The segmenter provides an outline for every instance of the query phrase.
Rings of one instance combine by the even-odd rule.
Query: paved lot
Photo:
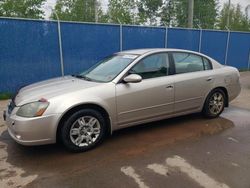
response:
[[[181,117],[143,125],[136,127],[118,131],[103,144],[94,150],[85,153],[75,154],[66,152],[62,146],[58,145],[53,145],[34,147],[27,147],[21,146],[12,141],[6,130],[2,119],[0,119],[0,187],[86,187],[136,187],[144,188],[161,187],[177,188],[179,187],[234,188],[250,188],[250,182],[250,73],[244,72],[241,76],[241,80],[243,87],[241,94],[219,118],[211,120],[204,119],[198,114]],[[0,114],[7,102],[3,100],[0,104]]]

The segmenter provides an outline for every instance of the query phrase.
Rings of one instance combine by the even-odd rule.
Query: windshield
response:
[[[128,55],[115,55],[105,59],[98,63],[93,67],[92,67],[88,70],[80,74],[79,76],[87,80],[91,81],[104,82],[108,82],[112,80],[137,57],[136,55],[130,55],[126,54]]]

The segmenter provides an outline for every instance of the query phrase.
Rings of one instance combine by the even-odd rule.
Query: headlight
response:
[[[38,102],[34,102],[26,104],[20,107],[17,112],[16,115],[23,117],[35,117],[42,116],[45,111],[47,108],[49,104],[49,102],[45,101],[36,101]]]

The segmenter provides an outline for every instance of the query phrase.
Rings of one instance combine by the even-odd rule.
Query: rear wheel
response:
[[[71,151],[77,152],[81,152],[86,151],[93,148],[99,144],[104,140],[106,131],[106,123],[104,118],[101,113],[95,110],[91,109],[83,109],[71,115],[64,123],[61,130],[61,138],[63,143],[65,147]]]
[[[209,94],[204,105],[203,112],[204,115],[209,118],[215,118],[219,116],[223,111],[225,106],[225,98],[226,100],[225,93],[220,89],[215,89]]]

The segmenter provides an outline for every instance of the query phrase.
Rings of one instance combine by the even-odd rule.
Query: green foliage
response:
[[[43,4],[46,0],[0,0],[0,16],[11,17],[19,17],[26,18],[39,19],[43,18],[44,14],[44,13],[41,9],[41,8]]]
[[[147,22],[149,22],[150,25],[157,25],[157,18],[159,18],[161,10],[162,4],[163,6],[163,1],[161,0],[141,0],[137,2],[138,10],[138,14],[140,22],[140,23],[145,24]]]
[[[177,14],[175,16],[177,20],[177,27],[187,27],[188,25],[188,1],[184,0],[177,0],[176,5]],[[194,14],[195,16],[195,11]],[[196,2],[195,3],[196,5]]]
[[[136,5],[135,0],[109,0],[108,9],[108,10],[105,16],[107,17],[107,21],[111,23],[116,23],[129,24],[138,23],[136,19],[136,12],[135,14]]]
[[[250,22],[246,15],[242,12],[241,7],[238,3],[237,6],[234,6],[232,4],[229,11],[229,5],[225,3],[221,11],[219,19],[218,24],[219,29],[225,29],[227,25],[227,21],[228,15],[229,13],[229,29],[231,30],[246,31],[250,31]]]
[[[0,92],[0,100],[4,100],[9,99],[12,97],[12,94],[7,92]]]
[[[71,21],[78,21],[91,22],[95,22],[95,1],[93,0],[58,0],[54,9],[55,12],[57,13],[60,20]],[[98,17],[102,16],[102,11],[98,3],[97,2],[98,15],[99,13]],[[52,13],[51,18],[56,20],[57,19],[55,13]]]
[[[218,0],[195,0],[196,3],[194,7],[194,27],[198,27],[196,26],[199,25],[203,28],[206,29],[214,29],[216,24],[216,19],[218,15]]]
[[[168,26],[179,27],[187,27],[188,11],[188,1],[186,0],[167,0],[163,3],[162,14],[161,12],[162,23]],[[218,1],[216,0],[195,0],[194,3],[194,27],[197,29],[198,25],[203,28],[206,29],[210,28],[211,29],[215,27],[218,10]]]
[[[161,20],[161,24],[169,27],[174,27],[178,26],[178,22],[176,18],[176,17],[178,13],[177,7],[178,3],[177,1],[172,0],[168,0],[163,3],[162,10],[160,14]]]

